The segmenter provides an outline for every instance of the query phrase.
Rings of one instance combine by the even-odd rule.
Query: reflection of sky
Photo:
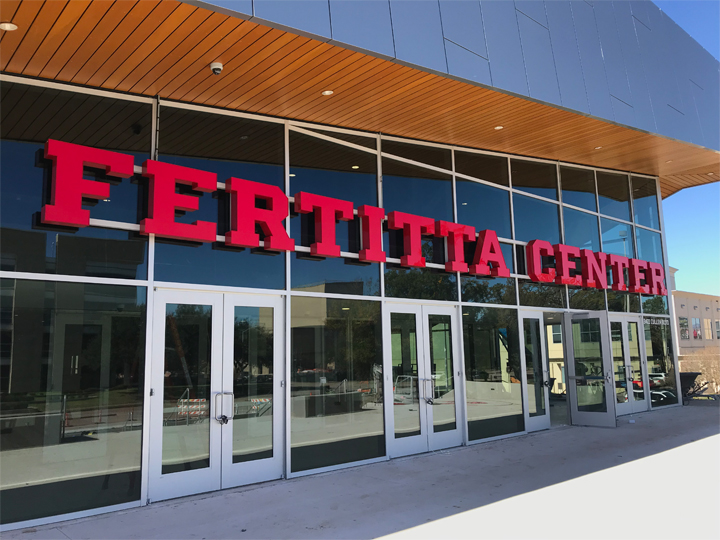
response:
[[[428,217],[438,220],[453,221],[452,188],[451,180],[444,180],[391,176],[383,176],[383,203],[386,213],[397,211]]]
[[[487,229],[494,230],[499,237],[511,239],[512,235],[509,204],[509,195],[507,191],[476,183],[458,180],[456,184],[456,190],[458,209],[458,222],[467,225],[475,227],[477,232]]]
[[[563,208],[565,239],[565,244],[583,249],[589,249],[593,251],[600,251],[600,247],[597,216],[567,208]]]
[[[377,174],[358,173],[291,167],[290,174],[295,176],[290,176],[290,194],[293,195],[298,192],[302,191],[353,202],[355,208],[365,204],[377,206]]]
[[[513,201],[516,240],[529,241],[536,239],[545,240],[553,244],[559,243],[560,239],[559,228],[558,205],[514,194]]]
[[[349,293],[375,296],[379,295],[379,264],[374,263],[366,265],[347,264],[343,258],[328,258],[320,261],[299,259],[292,253],[291,258],[291,271],[292,289],[296,290],[324,284],[333,284],[334,290],[329,290],[325,292],[342,292],[342,283],[355,282],[362,282],[362,291],[359,285],[347,287]]]
[[[652,232],[641,228],[636,228],[636,237],[638,248],[638,258],[657,263],[663,264],[661,237],[659,233]]]
[[[635,255],[632,238],[632,227],[626,224],[603,218],[601,218],[603,252],[605,253],[625,256],[634,259]]]

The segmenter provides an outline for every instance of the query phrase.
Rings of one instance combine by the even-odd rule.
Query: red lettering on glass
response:
[[[121,178],[132,177],[134,170],[134,156],[64,142],[50,139],[45,146],[45,158],[52,160],[51,202],[43,206],[41,214],[42,222],[55,225],[77,227],[85,227],[89,226],[90,211],[82,208],[83,198],[99,200],[108,199],[110,194],[110,185],[106,182],[83,179],[83,167],[91,167],[104,170],[106,175]]]
[[[650,290],[650,294],[665,296],[669,293],[664,285],[665,276],[663,267],[660,263],[648,262],[648,269],[646,272],[646,283],[649,277]]]
[[[464,247],[465,241],[473,241],[475,238],[475,231],[474,227],[464,225],[445,221],[437,221],[435,224],[435,235],[439,237],[447,237],[447,261],[444,268],[448,272],[459,272],[466,273],[469,269],[464,257]]]
[[[315,235],[315,242],[311,244],[311,255],[321,257],[339,257],[341,253],[340,246],[336,244],[336,224],[338,220],[349,221],[353,219],[353,206],[352,202],[304,192],[298,192],[295,196],[294,210],[299,213],[314,213]]]
[[[276,186],[231,177],[226,183],[226,190],[231,194],[231,230],[225,234],[225,243],[230,246],[255,248],[259,246],[260,236],[256,232],[256,225],[260,225],[264,235],[264,249],[270,251],[294,251],[294,242],[287,234],[283,221],[288,217],[288,197]],[[256,208],[257,199],[264,201],[266,208]]]
[[[629,262],[629,292],[633,293],[650,294],[650,281],[647,277],[647,262],[632,258]],[[646,284],[642,286],[641,279],[645,279]]]
[[[582,278],[582,286],[590,288],[607,289],[607,274],[606,267],[607,255],[602,252],[596,253],[590,250],[585,249],[581,250]]]
[[[613,283],[611,288],[615,291],[627,291],[627,286],[624,279],[624,269],[628,268],[629,264],[629,260],[627,257],[611,254],[609,257],[609,261],[612,271]]]
[[[476,246],[473,258],[473,262],[469,269],[469,274],[482,276],[489,275],[497,277],[510,277],[510,271],[505,262],[496,232],[491,230],[481,230],[478,235]]]
[[[435,220],[429,218],[396,211],[388,213],[388,228],[392,230],[403,230],[403,236],[404,254],[401,258],[401,266],[423,268],[426,266],[426,259],[422,255],[422,235],[432,235],[434,231]]]
[[[581,256],[580,249],[576,247],[556,243],[553,247],[555,253],[556,263],[556,272],[555,283],[565,285],[578,286],[582,285],[582,275],[571,275],[571,270],[574,270],[576,267],[575,263],[570,261],[570,256],[578,260]]]
[[[361,220],[362,248],[358,253],[360,261],[373,262],[381,263],[386,261],[386,255],[382,248],[382,223],[385,214],[384,209],[367,205],[363,205],[358,208],[358,215]]]
[[[143,165],[143,175],[149,179],[149,193],[148,218],[141,220],[140,229],[142,234],[155,234],[161,237],[198,242],[214,242],[216,238],[216,226],[215,222],[197,221],[192,224],[179,223],[175,222],[175,210],[187,211],[196,211],[199,207],[199,197],[176,193],[176,184],[188,185],[195,191],[208,193],[217,190],[217,177],[213,173],[147,159]]]
[[[527,244],[526,248],[527,270],[528,275],[532,281],[549,283],[553,282],[556,274],[555,269],[551,268],[543,270],[543,266],[542,257],[545,256],[549,257],[554,255],[554,250],[550,242],[542,240],[533,240]]]

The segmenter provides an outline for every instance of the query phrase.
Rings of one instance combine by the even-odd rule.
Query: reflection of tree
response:
[[[512,304],[516,303],[515,295],[514,278],[489,278],[471,277],[470,276],[462,278],[462,297],[463,301],[470,302]]]
[[[561,308],[565,307],[564,296],[564,287],[556,285],[536,283],[524,280],[519,280],[519,296],[521,305],[543,307],[557,307]]]
[[[508,356],[507,369],[516,379],[521,379],[521,371],[518,327],[516,310],[511,309],[489,308],[464,308],[463,321],[466,368],[466,376],[468,380],[483,379],[479,371],[494,370],[500,366],[500,348],[506,348]],[[483,334],[491,339],[475,339]],[[473,373],[476,369],[477,374]]]
[[[667,314],[668,311],[665,296],[654,296],[649,299],[643,301],[643,312],[653,314]]]
[[[258,373],[262,373],[266,367],[270,373],[273,368],[273,332],[265,326],[249,318],[236,318],[234,324],[234,373],[236,377],[244,372],[248,368],[252,356],[253,362],[253,368],[257,369]]]
[[[192,397],[207,397],[209,390],[209,384],[212,335],[212,316],[207,306],[182,304],[175,306],[174,312],[166,316],[165,359],[165,371],[170,373],[166,379],[166,385],[191,388]],[[206,346],[205,350],[201,350],[202,345]]]
[[[326,363],[333,362],[338,380],[348,379],[350,381],[368,381],[373,379],[373,364],[382,365],[382,345],[380,304],[376,302],[346,302],[338,301],[335,306],[333,300],[328,300],[328,316],[325,322]],[[340,309],[340,303],[351,308],[345,311]]]

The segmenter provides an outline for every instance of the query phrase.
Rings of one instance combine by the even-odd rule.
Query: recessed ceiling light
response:
[[[706,173],[710,176],[712,176],[715,174],[712,172]]]
[[[297,175],[293,174],[289,174],[289,177],[294,177]]]
[[[352,169],[359,169],[359,166],[358,165],[354,165],[353,164]]]
[[[462,202],[461,204],[464,206],[468,204],[467,202]]]
[[[13,23],[9,22],[3,22],[1,23],[0,24],[0,30],[7,31],[13,31],[17,30],[18,26]]]
[[[240,140],[246,140],[250,137],[246,136],[248,135],[244,135],[240,137]]]
[[[333,94],[334,92],[331,90],[325,90],[327,91],[323,91],[322,94],[324,96],[329,96]]]
[[[494,127],[495,130],[501,130],[505,127],[501,125],[499,125]]]
[[[668,160],[664,163],[671,163],[674,161],[672,160]]]
[[[343,307],[342,310],[345,311],[350,310],[350,308],[348,307]]]
[[[593,149],[597,150],[602,149],[602,146],[598,146]]]

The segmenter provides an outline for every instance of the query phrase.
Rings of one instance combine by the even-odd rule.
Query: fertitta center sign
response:
[[[474,227],[397,211],[386,213],[382,208],[363,204],[356,209],[360,222],[359,261],[381,263],[386,261],[386,254],[382,249],[383,222],[387,222],[388,230],[402,230],[403,252],[400,262],[403,267],[422,268],[427,264],[422,252],[422,236],[433,236],[445,239],[447,256],[444,270],[479,276],[510,277],[510,272],[503,257],[495,230],[475,231]],[[532,281],[604,289],[608,288],[608,273],[612,274],[611,290],[665,296],[664,268],[657,263],[533,239],[526,246],[527,273]],[[108,176],[122,179],[134,176],[134,156],[53,140],[45,144],[45,158],[52,161],[50,203],[43,206],[41,216],[42,223],[76,228],[89,226],[90,211],[82,208],[83,199],[102,200],[110,198],[111,184],[83,178],[85,167],[100,169]],[[175,192],[180,183],[199,193],[217,191],[217,174],[148,159],[142,166],[142,175],[148,179],[148,216],[140,222],[140,234],[193,242],[215,242],[217,223],[201,221],[190,224],[175,222],[175,211],[193,212],[199,208],[198,197]],[[295,242],[288,236],[283,222],[288,217],[290,200],[278,187],[239,178],[228,178],[224,187],[230,196],[230,230],[225,233],[225,245],[238,248],[260,248],[262,243],[255,227],[260,227],[264,235],[262,249],[272,252],[295,251]],[[312,215],[314,222],[314,241],[311,245],[311,255],[318,257],[341,257],[340,247],[336,242],[336,223],[354,219],[355,209],[352,202],[300,191],[294,195],[294,212]],[[465,261],[466,243],[474,244],[472,261]]]

